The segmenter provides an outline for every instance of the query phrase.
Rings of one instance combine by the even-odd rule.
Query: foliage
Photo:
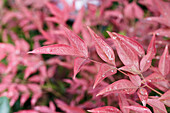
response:
[[[170,31],[170,23],[169,19],[170,15],[170,2],[161,0],[136,0],[132,1],[126,0],[86,0],[83,4],[81,8],[76,8],[79,1],[75,0],[72,4],[67,3],[66,0],[1,0],[0,3],[0,65],[0,112],[9,113],[11,108],[12,112],[19,113],[59,113],[63,112],[70,113],[84,113],[88,112],[101,113],[128,113],[132,112],[139,113],[165,113],[169,112],[170,102],[170,87],[169,83],[170,79],[170,57],[169,53]],[[9,99],[9,106],[7,97]]]

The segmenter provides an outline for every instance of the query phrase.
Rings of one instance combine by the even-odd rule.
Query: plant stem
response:
[[[161,96],[162,96],[162,93],[159,92],[148,85],[146,84],[145,86],[147,87]]]

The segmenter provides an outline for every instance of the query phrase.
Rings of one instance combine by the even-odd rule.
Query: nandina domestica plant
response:
[[[170,58],[169,54],[170,34],[169,35],[170,27],[168,18],[170,17],[170,3],[166,0],[86,0],[82,2],[81,0],[75,0],[71,1],[65,0],[1,0],[0,3],[0,78],[0,109],[0,113],[8,113],[12,112],[19,113],[87,113],[85,112],[100,113],[165,113],[169,112],[170,102],[170,87],[169,83],[170,79]]]

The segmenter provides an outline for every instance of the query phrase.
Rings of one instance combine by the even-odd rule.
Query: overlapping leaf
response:
[[[141,113],[152,113],[149,108],[142,106],[124,106],[124,108],[128,109]]]
[[[139,91],[138,89],[137,94],[143,105],[144,106],[146,106],[147,101],[148,97],[148,93],[146,89],[144,88],[139,88]]]
[[[87,27],[95,43],[95,46],[98,54],[101,58],[101,59],[110,64],[116,65],[115,64],[115,56],[113,51],[111,47],[101,38],[89,27]]]
[[[122,113],[120,110],[115,107],[109,106],[106,106],[97,108],[89,110],[88,109],[89,112],[100,113]]]
[[[113,40],[114,42],[115,47],[116,47],[117,52],[119,56],[119,57],[123,63],[123,64],[128,66],[131,65],[135,65],[138,69],[139,67],[139,62],[138,57],[136,53],[136,51],[135,53],[133,48],[132,50],[132,46],[134,48],[138,48],[137,44],[135,42],[131,43],[135,45],[131,46],[129,46],[130,42],[129,43],[129,44],[125,43],[125,42],[130,40],[128,39],[126,40],[121,37],[116,33],[112,32],[113,33],[109,32],[108,33]]]
[[[95,82],[93,86],[94,89],[97,85],[99,83],[104,79],[109,76],[114,74],[118,71],[117,70],[114,66],[111,66],[107,64],[103,63],[100,67],[99,71],[95,78]]]
[[[134,85],[131,81],[124,79],[120,79],[122,80],[119,80],[111,84],[99,92],[96,96],[103,95],[104,94],[119,93],[127,94],[131,94],[135,93],[135,92],[138,88],[138,87]]]
[[[143,72],[147,70],[151,65],[152,60],[156,53],[155,42],[155,34],[154,34],[150,43],[147,50],[147,54],[144,56],[140,62],[140,70]]]
[[[46,46],[38,48],[28,53],[34,53],[49,54],[64,55],[71,55],[83,57],[88,57],[88,53],[87,48],[83,40],[71,31],[70,30],[63,26],[62,27],[66,33],[67,34],[67,38],[68,38],[71,44],[70,46],[68,45],[62,44],[58,44]]]

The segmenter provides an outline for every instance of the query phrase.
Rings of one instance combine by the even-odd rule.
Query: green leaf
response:
[[[0,113],[10,113],[10,110],[9,101],[7,97],[0,97]]]

